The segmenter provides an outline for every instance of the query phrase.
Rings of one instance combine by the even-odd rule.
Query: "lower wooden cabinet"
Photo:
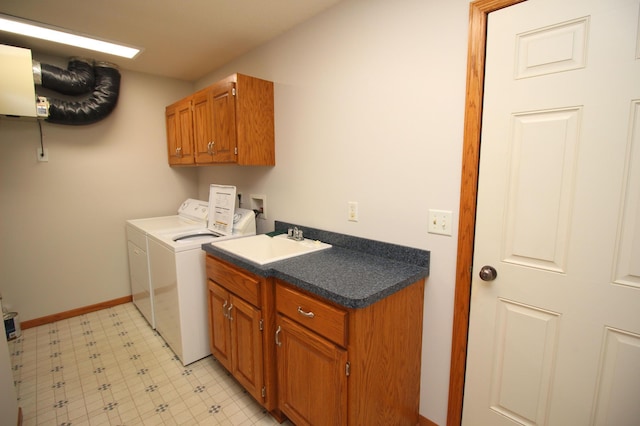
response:
[[[208,294],[210,342],[212,354],[254,398],[269,410],[275,407],[274,371],[272,358],[266,353],[267,339],[272,340],[271,328],[265,326],[265,316],[262,308],[266,302],[261,298],[265,293],[266,280],[235,268],[231,265],[218,261],[211,257],[207,257]]]
[[[208,254],[207,265],[212,353],[254,397],[278,420],[289,418],[295,425],[417,425],[419,421],[419,406],[424,280],[420,280],[364,308],[354,309],[340,306],[279,279],[260,277]]]
[[[424,280],[415,283],[373,304],[361,309],[344,308],[280,280],[275,280],[277,382],[279,410],[297,425],[417,425],[419,420],[419,403]]]
[[[263,389],[263,353],[261,321],[261,311],[213,282],[209,282],[210,300],[213,332],[211,338],[212,351],[220,363],[231,372],[234,376],[254,398],[261,400]]]
[[[231,345],[231,329],[228,318],[229,292],[212,281],[208,281],[209,326],[211,351],[220,364],[222,364],[227,370],[231,370],[231,356],[232,352]]]
[[[347,351],[328,340],[319,336],[284,316],[278,314],[276,335],[278,374],[278,407],[295,425],[340,425],[347,424],[347,375],[345,369],[347,365]]]

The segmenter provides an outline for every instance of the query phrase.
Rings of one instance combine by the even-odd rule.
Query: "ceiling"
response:
[[[34,21],[79,33],[144,49],[135,59],[128,59],[16,35],[0,31],[0,43],[28,48],[34,52],[67,58],[76,56],[114,63],[121,68],[189,81],[194,81],[258,46],[274,38],[342,0],[82,0],[1,0],[0,13]]]

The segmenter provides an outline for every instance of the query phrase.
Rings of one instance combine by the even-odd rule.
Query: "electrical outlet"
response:
[[[349,203],[348,201],[348,221],[356,222],[359,220],[358,203],[354,201],[350,201]]]
[[[452,236],[452,211],[436,210],[429,209],[428,228],[428,233]]]
[[[41,149],[43,148],[37,148],[37,160],[40,162],[48,162],[48,150],[47,148]]]

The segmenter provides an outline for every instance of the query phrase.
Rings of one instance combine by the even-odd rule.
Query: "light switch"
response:
[[[452,236],[452,211],[437,210],[429,209],[428,226],[428,233]]]

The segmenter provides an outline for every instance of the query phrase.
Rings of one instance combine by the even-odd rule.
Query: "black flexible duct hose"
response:
[[[47,64],[40,64],[42,86],[53,90],[59,93],[70,95],[77,95],[90,92],[95,87],[95,79],[93,66],[86,61],[78,59],[71,59],[66,70]]]
[[[71,125],[84,125],[93,123],[102,120],[112,112],[117,103],[119,93],[120,81],[121,76],[117,69],[105,63],[98,63],[92,68],[95,75],[95,85],[93,89],[93,93],[88,98],[78,101],[72,101],[50,98],[48,98],[49,104],[49,115],[46,121],[51,123]],[[43,87],[52,88],[45,85],[43,77]]]

